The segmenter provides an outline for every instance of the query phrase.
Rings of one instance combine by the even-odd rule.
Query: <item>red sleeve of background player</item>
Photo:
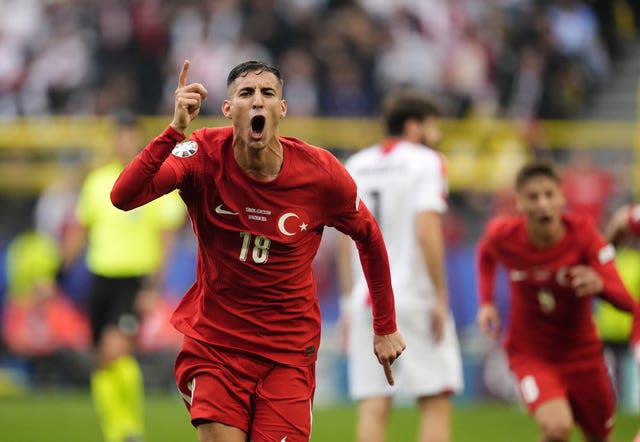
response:
[[[634,314],[632,331],[631,336],[631,343],[634,347],[640,345],[640,302],[637,302]]]
[[[479,305],[489,304],[493,303],[494,297],[494,290],[497,265],[497,260],[493,248],[493,244],[492,233],[495,229],[495,223],[492,223],[487,229],[486,233],[482,236],[478,243],[476,255],[478,294]]]
[[[580,230],[579,235],[587,240],[587,246],[588,264],[594,268],[601,275],[604,287],[602,292],[599,296],[621,310],[629,312],[633,312],[635,307],[635,302],[623,282],[619,274],[615,265],[615,248],[606,242],[595,226],[590,223]]]
[[[111,192],[111,200],[113,205],[123,210],[129,210],[138,207],[175,189],[179,181],[174,168],[165,161],[177,144],[185,139],[184,135],[179,133],[169,126],[164,132],[152,140],[125,168],[118,178]]]
[[[628,215],[628,223],[629,229],[635,237],[640,237],[640,204],[634,204],[629,206]]]
[[[334,164],[332,166],[334,177],[331,189],[325,189],[330,197],[331,206],[326,208],[328,215],[327,224],[350,236],[355,242],[358,250],[361,264],[371,296],[374,325],[374,330],[377,335],[391,334],[397,330],[396,324],[395,309],[387,251],[379,226],[372,214],[357,194],[356,184],[346,170],[337,160],[333,159]]]

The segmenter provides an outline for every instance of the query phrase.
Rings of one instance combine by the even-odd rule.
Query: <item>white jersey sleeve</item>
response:
[[[444,213],[447,208],[448,184],[446,174],[446,167],[443,157],[435,151],[424,149],[424,155],[417,156],[415,166],[419,170],[416,170],[416,178],[415,197],[416,211],[434,211],[440,213]]]

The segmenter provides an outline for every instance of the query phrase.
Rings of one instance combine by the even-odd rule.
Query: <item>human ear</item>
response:
[[[221,106],[221,110],[226,119],[231,119],[231,104],[229,100],[224,100]]]

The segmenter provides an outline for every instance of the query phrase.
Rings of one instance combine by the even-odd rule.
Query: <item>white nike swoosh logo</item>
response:
[[[287,437],[286,436],[282,438],[280,442],[286,442]]]
[[[216,206],[215,211],[217,214],[230,215],[238,215],[238,213],[226,210],[227,209],[223,209],[223,204],[219,204],[221,205]]]

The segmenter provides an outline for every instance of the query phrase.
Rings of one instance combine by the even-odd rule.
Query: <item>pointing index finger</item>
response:
[[[394,380],[392,371],[391,364],[389,361],[385,361],[382,363],[384,370],[384,371],[387,381],[389,385],[394,385]]]
[[[186,86],[188,72],[189,70],[190,64],[189,60],[185,60],[179,75],[178,86],[178,87],[182,87]]]

